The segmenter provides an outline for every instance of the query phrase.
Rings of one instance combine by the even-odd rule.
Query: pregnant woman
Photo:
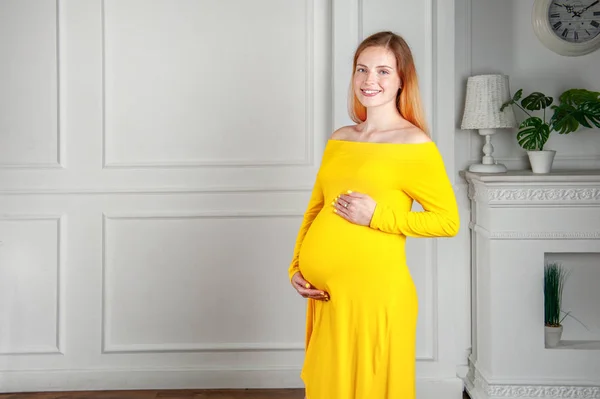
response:
[[[391,32],[380,32],[369,37],[360,44],[354,56],[350,112],[356,125],[343,127],[333,133],[327,144],[313,190],[297,239],[289,273],[291,283],[301,296],[308,298],[305,360],[301,375],[304,382],[307,399],[415,399],[415,353],[418,304],[416,290],[406,263],[405,248],[406,237],[447,237],[456,235],[459,225],[457,205],[440,153],[428,134],[421,106],[416,70],[410,49],[402,38]],[[425,209],[419,212],[411,211],[414,200]]]

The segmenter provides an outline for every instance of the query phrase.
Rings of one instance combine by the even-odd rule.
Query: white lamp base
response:
[[[469,171],[477,173],[502,173],[507,172],[507,169],[505,165],[501,164],[488,164],[490,165],[482,164],[473,164],[469,166]]]
[[[503,173],[508,171],[505,165],[496,163],[496,162],[492,155],[494,148],[491,142],[491,136],[495,133],[495,129],[479,129],[479,134],[485,137],[485,143],[483,146],[482,150],[484,154],[482,158],[482,163],[474,164],[469,167],[469,171],[477,173]]]

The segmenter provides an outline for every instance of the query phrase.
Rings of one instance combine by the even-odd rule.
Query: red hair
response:
[[[401,87],[397,96],[396,106],[401,116],[408,121],[426,133],[429,134],[421,100],[416,69],[410,48],[403,38],[392,32],[386,31],[373,34],[365,39],[358,47],[355,53],[353,63],[353,77],[356,71],[357,61],[359,56],[366,48],[373,47],[382,47],[392,52],[396,58]],[[351,119],[356,123],[360,123],[366,120],[366,109],[359,101],[354,92],[353,78],[351,85],[351,92],[349,98],[349,111]]]

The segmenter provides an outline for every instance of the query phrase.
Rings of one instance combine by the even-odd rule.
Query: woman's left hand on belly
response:
[[[292,278],[292,283],[294,287],[301,296],[305,298],[309,298],[317,300],[329,301],[330,297],[328,292],[323,291],[313,288],[312,284],[305,280],[301,272],[296,272]]]
[[[366,194],[349,191],[345,194],[341,194],[333,201],[332,205],[336,214],[352,223],[365,226],[369,226],[376,206],[376,202]]]

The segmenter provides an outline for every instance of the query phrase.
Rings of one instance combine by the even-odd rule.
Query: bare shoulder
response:
[[[402,143],[409,144],[418,144],[431,142],[433,140],[422,130],[415,126],[410,128],[402,129],[397,135],[397,140]]]
[[[330,139],[335,140],[351,140],[355,137],[358,132],[358,130],[357,125],[352,125],[348,126],[344,126],[340,128],[333,132],[330,138]]]

